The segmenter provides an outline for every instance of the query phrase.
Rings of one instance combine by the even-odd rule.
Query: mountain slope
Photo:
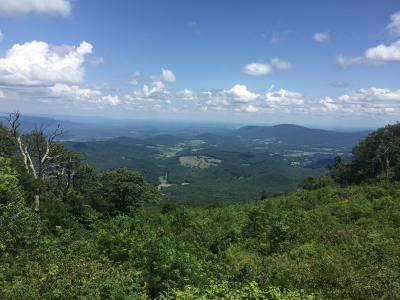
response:
[[[233,132],[232,134],[244,139],[276,139],[287,145],[294,146],[298,146],[305,145],[315,147],[346,147],[344,148],[352,147],[356,144],[369,133],[369,131],[351,132],[345,132],[317,129],[313,129],[301,126],[290,124],[279,124],[281,125],[269,126],[248,126],[242,127]]]

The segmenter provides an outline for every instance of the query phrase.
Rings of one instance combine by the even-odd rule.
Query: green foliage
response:
[[[356,159],[348,165],[337,159],[329,176],[307,179],[299,190],[291,194],[268,197],[252,202],[237,204],[220,204],[201,208],[167,201],[161,207],[157,204],[160,196],[155,188],[146,182],[140,174],[126,169],[117,169],[99,174],[82,162],[80,155],[60,147],[59,165],[63,171],[47,180],[31,182],[13,158],[0,157],[0,299],[264,299],[400,299],[400,182],[396,181],[397,152],[392,154],[389,165],[379,163],[387,161],[379,145],[390,145],[397,149],[396,143],[384,137],[375,144],[376,134],[374,138],[355,149]],[[364,183],[340,186],[331,180],[341,178],[345,169]],[[40,214],[32,213],[28,200],[39,185],[40,189],[41,207]],[[370,159],[377,153],[382,157],[374,162]]]
[[[16,146],[14,142],[10,136],[8,130],[0,123],[0,156],[4,156],[8,157],[12,156],[15,150],[16,150]]]
[[[147,203],[154,202],[158,202],[159,195],[157,190],[145,181],[145,179],[138,173],[125,168],[121,169],[116,169],[102,173],[99,178],[99,186],[96,192],[102,199],[106,205],[106,211],[114,215],[119,212],[126,213],[135,211],[140,207]]]
[[[307,190],[314,190],[322,188],[334,184],[332,177],[328,176],[322,176],[318,177],[308,177],[298,186],[300,187]]]
[[[332,177],[338,182],[343,184],[356,183],[378,179],[392,180],[396,180],[400,179],[400,124],[388,125],[372,133],[362,141],[352,150],[353,160],[349,163],[343,163],[337,160],[331,168]]]
[[[26,207],[25,200],[21,189],[19,183],[16,170],[12,166],[10,160],[0,156],[0,257],[3,259],[13,255],[19,251],[26,251],[36,242],[36,235],[37,225],[30,209]]]
[[[156,299],[162,300],[173,299],[194,299],[205,300],[209,299],[234,300],[243,300],[241,299],[255,300],[312,300],[317,298],[312,295],[307,295],[304,291],[291,289],[289,290],[281,290],[278,288],[271,286],[264,290],[259,287],[257,283],[253,282],[244,285],[234,286],[235,287],[230,286],[228,282],[224,281],[220,283],[211,283],[204,291],[192,286],[185,286],[183,290],[171,290]]]
[[[166,197],[182,203],[189,202],[199,204],[220,202],[245,201],[259,198],[263,190],[269,195],[296,190],[297,185],[306,177],[319,175],[325,171],[324,165],[315,168],[293,167],[284,156],[287,151],[296,151],[300,153],[314,151],[305,147],[295,147],[284,145],[276,141],[265,144],[265,140],[234,138],[230,136],[217,136],[216,140],[204,136],[195,141],[190,138],[179,138],[171,136],[158,136],[150,139],[141,140],[125,137],[116,138],[106,141],[78,142],[64,142],[65,146],[76,151],[80,151],[86,155],[87,161],[103,171],[123,167],[138,171],[150,182],[154,185],[164,183],[164,187],[160,186],[162,192]],[[316,152],[311,156],[301,156],[293,158],[297,161],[302,161],[302,165],[325,158],[331,159],[333,154],[343,148],[330,150],[326,152]],[[189,160],[195,158],[205,158],[214,163],[208,164],[208,168],[190,167],[190,164],[180,164],[185,158]],[[272,156],[271,153],[280,153]]]

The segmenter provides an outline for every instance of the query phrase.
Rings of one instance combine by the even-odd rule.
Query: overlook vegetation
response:
[[[19,115],[10,115],[8,128],[0,125],[0,299],[400,299],[400,143],[400,124],[389,125],[372,133],[353,149],[350,162],[337,157],[326,175],[306,178],[296,191],[286,195],[264,196],[262,200],[235,203],[195,206],[169,201],[137,172],[122,168],[115,168],[98,172],[84,161],[82,154],[69,149],[54,138],[58,131],[47,132],[41,128],[28,132],[20,130]]]

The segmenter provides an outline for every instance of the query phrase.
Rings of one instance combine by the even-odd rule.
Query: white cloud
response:
[[[106,62],[105,61],[103,57],[95,57],[97,58],[93,58],[89,60],[89,63],[94,66],[97,66],[102,65]]]
[[[283,70],[287,70],[291,68],[291,64],[288,61],[279,59],[280,58],[275,58],[271,60],[271,65],[275,67],[276,69]]]
[[[272,68],[269,64],[261,63],[249,63],[251,64],[247,64],[243,69],[243,72],[248,75],[255,76],[262,76],[270,74],[272,72]]]
[[[0,90],[0,98],[5,98],[5,94],[3,90]]]
[[[81,104],[93,104],[98,106],[102,106],[106,104],[113,106],[120,105],[121,101],[117,95],[103,95],[102,91],[98,89],[94,89],[86,87],[82,87],[78,85],[72,85],[60,83],[47,88],[47,91],[50,96],[60,102],[70,103],[72,101],[77,102]]]
[[[387,45],[381,44],[375,47],[367,49],[365,52],[365,57],[369,60],[373,62],[383,62],[396,61],[400,61],[400,40],[399,40],[389,45]]]
[[[365,51],[363,56],[359,56],[351,58],[346,58],[342,55],[338,55],[336,61],[341,67],[345,68],[351,65],[358,64],[376,64],[395,61],[400,61],[400,39],[388,45],[384,44],[380,44],[374,47],[369,48]],[[386,26],[386,30],[388,30],[391,35],[396,36],[400,36],[400,12],[395,12],[390,18],[391,22]]]
[[[6,52],[6,56],[0,59],[0,82],[4,84],[17,85],[51,85],[57,83],[77,83],[82,81],[85,74],[85,70],[82,66],[85,60],[85,55],[92,53],[92,45],[86,42],[82,42],[78,47],[66,46],[55,46],[39,41],[33,41],[22,44],[15,44]]]
[[[232,96],[235,100],[247,101],[251,101],[256,99],[259,95],[255,93],[250,92],[245,85],[236,84],[228,91]]]
[[[330,36],[329,33],[319,32],[315,32],[317,33],[314,33],[313,37],[314,41],[315,41],[319,43],[321,43],[326,42],[330,40]]]
[[[259,110],[259,108],[253,105],[249,104],[250,105],[246,105],[242,107],[242,111],[250,113],[258,112]]]
[[[88,88],[83,88],[77,85],[59,84],[55,84],[55,85],[48,88],[49,92],[53,95],[55,96],[66,97],[73,97],[73,98],[78,100],[97,97],[102,95],[101,91]]]
[[[196,96],[195,95],[191,90],[185,89],[177,93],[177,97],[181,99],[188,100],[196,100]]]
[[[319,110],[326,112],[337,112],[360,115],[379,114],[400,115],[400,90],[391,90],[383,88],[376,88],[372,87],[367,89],[360,89],[340,96],[335,100],[330,97],[326,97],[321,100]]]
[[[153,76],[152,77],[153,80],[158,81],[169,82],[173,83],[176,82],[176,77],[172,71],[172,70],[162,68],[161,70],[161,74]]]
[[[337,103],[330,97],[327,96],[320,100],[320,103],[322,107],[321,109],[327,111],[325,110],[332,111],[338,111],[342,109],[341,105]]]
[[[4,38],[4,34],[0,29],[0,42],[2,42]]]
[[[104,102],[113,106],[116,106],[120,104],[121,102],[121,101],[118,96],[106,95],[108,96],[102,96],[101,98]]]
[[[274,69],[281,70],[287,70],[291,68],[292,67],[290,63],[290,62],[278,58],[275,58],[271,59],[269,64],[267,63],[251,63],[244,66],[243,71],[245,74],[253,76],[264,76],[269,74],[273,72]]]
[[[15,16],[24,15],[32,13],[42,14],[49,15],[60,15],[66,17],[70,15],[71,11],[71,4],[69,0],[0,0],[0,14],[2,15]]]
[[[305,101],[305,96],[300,93],[283,89],[278,90],[280,91],[270,91],[265,94],[265,100],[268,105],[272,107],[287,106],[298,106],[303,105]]]
[[[159,93],[163,91],[165,87],[165,84],[161,81],[154,81],[156,82],[152,82],[152,84],[151,89],[149,86],[145,85],[143,87],[142,91],[144,96],[147,97],[148,97],[156,93]]]
[[[360,89],[349,94],[346,94],[338,98],[346,102],[361,102],[365,103],[367,101],[369,102],[382,101],[386,102],[397,101],[400,103],[400,90],[391,91],[391,90],[383,88],[378,88],[372,87],[368,89]]]
[[[400,11],[395,13],[390,17],[391,22],[389,24],[386,28],[392,36],[400,36]]]

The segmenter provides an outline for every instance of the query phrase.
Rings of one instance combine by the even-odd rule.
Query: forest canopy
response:
[[[137,172],[126,169],[116,169],[100,172],[86,163],[82,155],[65,148],[56,138],[62,129],[50,132],[41,127],[26,133],[20,130],[18,115],[10,115],[8,127],[0,126],[0,299],[377,299],[399,299],[400,285],[400,124],[389,125],[372,133],[353,149],[353,160],[345,162],[338,157],[326,176],[307,178],[297,191],[286,195],[266,196],[261,200],[236,204],[207,205],[202,207],[178,204],[165,198]]]

